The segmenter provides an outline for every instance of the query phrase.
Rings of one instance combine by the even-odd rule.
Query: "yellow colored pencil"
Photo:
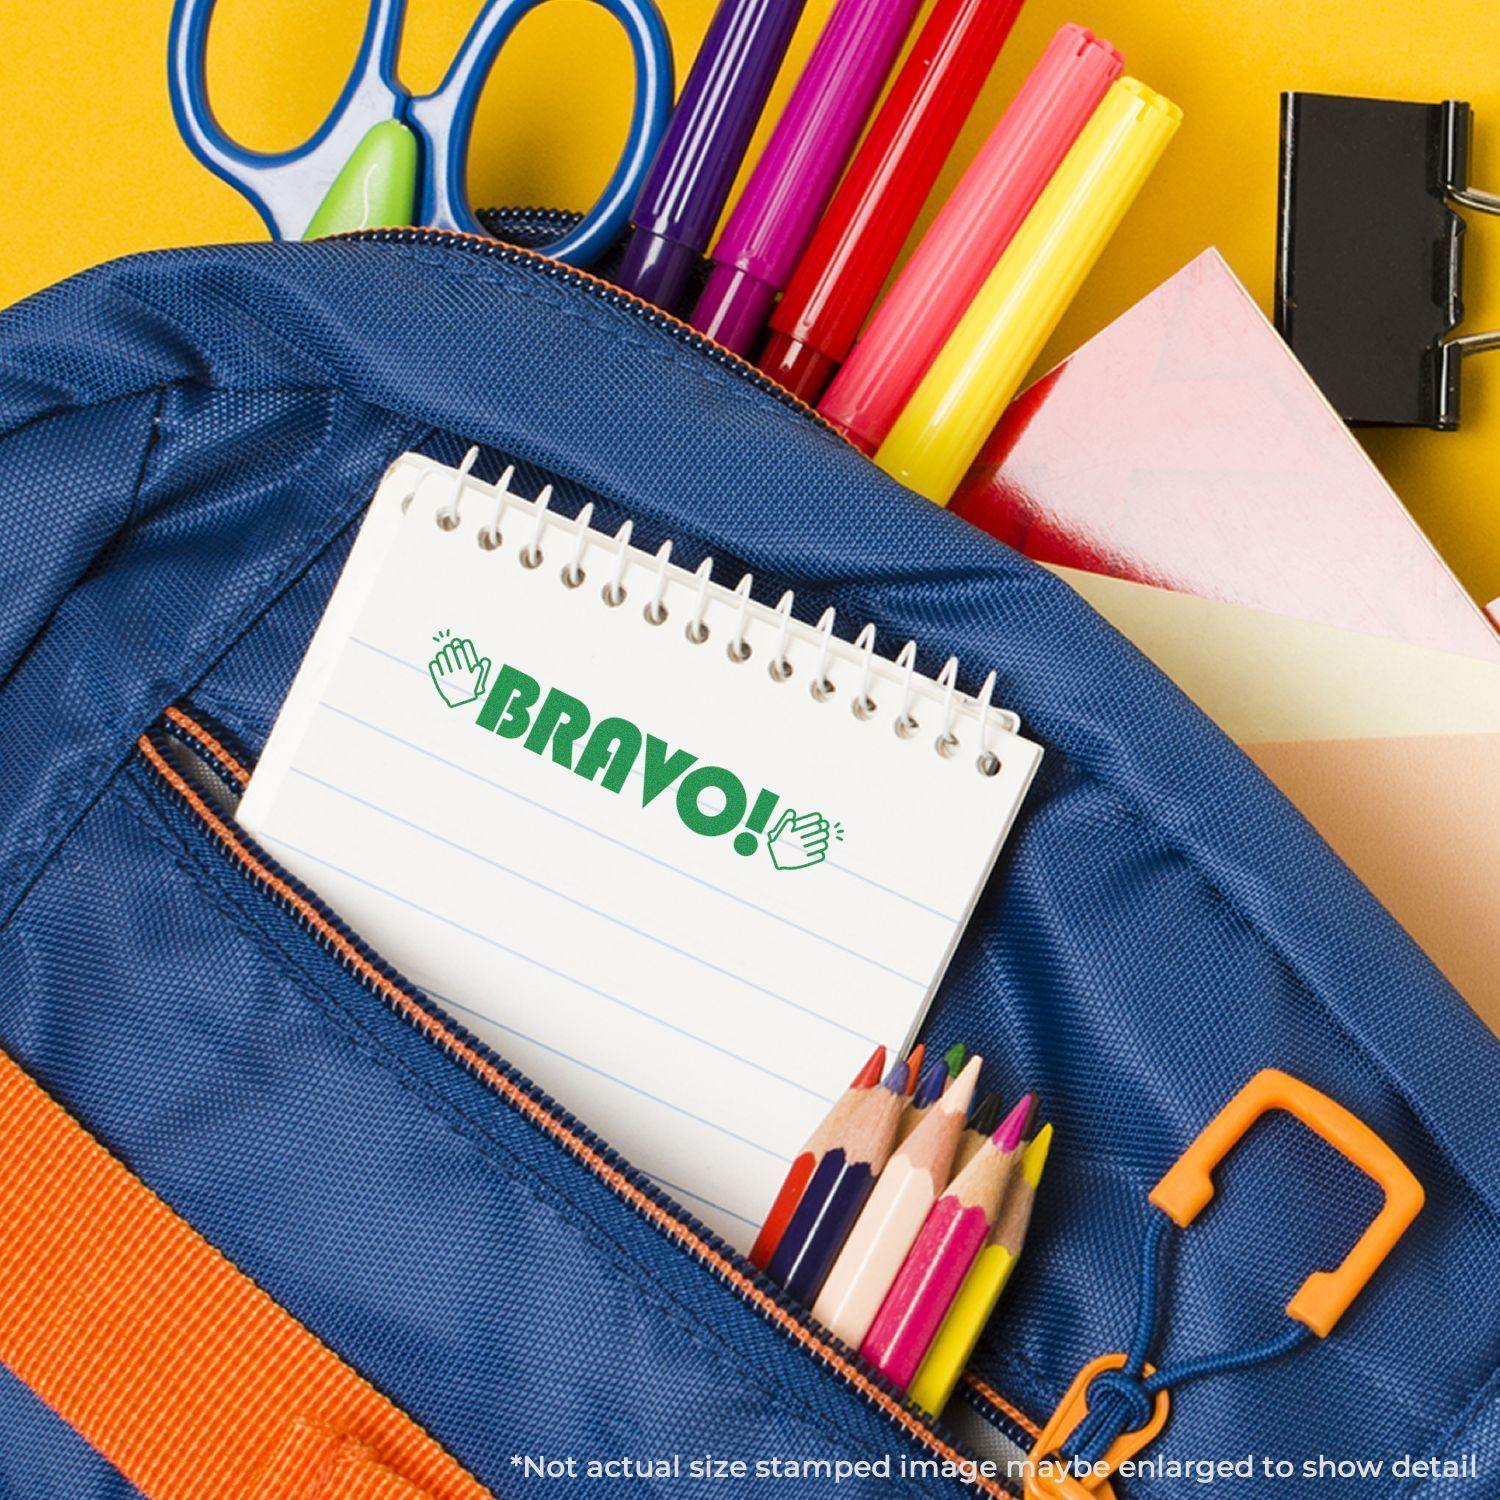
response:
[[[926,1111],[919,1124],[886,1164],[878,1183],[823,1286],[813,1310],[814,1316],[851,1347],[858,1348],[937,1198],[948,1187],[951,1165],[983,1060],[974,1055],[944,1093]]]
[[[945,506],[1179,126],[1183,114],[1176,104],[1128,76],[1113,83],[897,418],[875,456],[877,463],[904,485]]]
[[[990,1241],[975,1260],[909,1388],[909,1397],[922,1409],[934,1417],[942,1411],[1000,1297],[1019,1258],[1053,1134],[1051,1123],[1044,1125],[1023,1152],[1018,1171],[1009,1188]]]

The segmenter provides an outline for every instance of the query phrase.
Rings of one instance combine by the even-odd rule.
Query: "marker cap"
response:
[[[764,325],[777,290],[749,272],[734,266],[720,263],[715,265],[707,284],[692,314],[691,323],[703,334],[733,352],[746,355]]]
[[[701,251],[689,245],[642,227],[635,227],[627,244],[618,277],[619,284],[668,311],[674,311],[683,301]]]
[[[877,449],[1109,87],[1124,68],[1118,49],[1071,22],[1055,34],[874,314],[821,401],[822,414],[867,454]]]
[[[759,361],[760,368],[790,392],[808,403],[815,402],[837,367],[833,359],[813,346],[772,328]]]

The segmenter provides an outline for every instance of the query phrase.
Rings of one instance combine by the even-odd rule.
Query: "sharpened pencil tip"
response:
[[[976,1133],[987,1137],[992,1135],[1000,1119],[1001,1098],[998,1092],[991,1090],[982,1097],[974,1109],[968,1123],[968,1128]]]
[[[900,1060],[890,1069],[881,1086],[888,1091],[899,1096],[907,1092],[909,1065],[906,1060]]]
[[[866,1063],[855,1077],[850,1085],[852,1089],[872,1089],[879,1081],[885,1069],[886,1049],[883,1044],[877,1046]]]
[[[968,1053],[965,1044],[961,1042],[956,1042],[944,1053],[943,1058],[948,1074],[952,1078],[956,1078],[963,1069]]]
[[[971,1102],[983,1061],[978,1055],[971,1057],[944,1093],[939,1107],[950,1115],[966,1113]]]
[[[999,1149],[1006,1152],[1013,1151],[1019,1145],[1026,1120],[1032,1101],[1032,1097],[1029,1093],[1020,1099],[994,1133],[992,1138]]]
[[[913,1049],[906,1060],[908,1072],[907,1077],[906,1094],[911,1095],[914,1090],[922,1069],[926,1051],[925,1043],[918,1043]]]
[[[912,1097],[912,1105],[916,1108],[928,1108],[940,1098],[948,1081],[947,1065],[943,1059],[939,1058],[929,1063],[924,1069]]]
[[[1044,1124],[1026,1148],[1021,1158],[1020,1169],[1024,1179],[1033,1190],[1038,1186],[1045,1166],[1053,1135],[1053,1125],[1049,1122]]]

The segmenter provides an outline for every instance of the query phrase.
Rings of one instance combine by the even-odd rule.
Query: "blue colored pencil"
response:
[[[896,1131],[904,1110],[908,1068],[905,1061],[896,1063],[878,1089],[871,1090],[846,1122],[840,1139],[824,1153],[773,1255],[767,1274],[805,1307],[811,1307],[895,1144]]]
[[[939,1056],[926,1064],[915,1089],[908,1099],[897,1129],[895,1147],[899,1147],[913,1133],[942,1094],[950,1079],[946,1060]]]

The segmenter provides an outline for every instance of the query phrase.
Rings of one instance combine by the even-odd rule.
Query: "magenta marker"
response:
[[[839,0],[713,252],[714,269],[689,321],[699,330],[736,353],[747,354],[768,317],[775,297],[785,286],[842,171],[920,6],[920,0]]]

